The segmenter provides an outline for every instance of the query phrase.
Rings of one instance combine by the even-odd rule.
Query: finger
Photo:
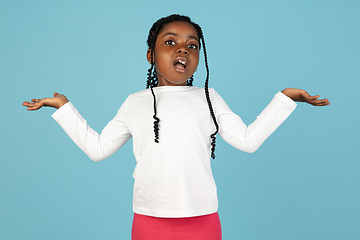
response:
[[[40,108],[44,105],[40,104],[34,104],[34,105],[29,107],[27,110],[29,111],[41,109]]]
[[[318,95],[314,95],[316,96],[309,96],[313,99],[317,99],[321,96]]]
[[[57,93],[54,97],[63,98],[67,98],[62,94]]]
[[[310,96],[306,97],[306,99],[311,100],[315,100],[320,96],[316,95],[318,96]]]
[[[320,100],[317,98],[321,97],[318,95],[314,95],[316,96],[311,96],[305,97],[305,98],[304,100],[310,104],[318,106],[315,104],[321,103],[319,102],[313,102],[316,101],[321,101],[325,99]]]
[[[64,95],[57,92],[54,92],[54,97],[60,97],[64,96]]]
[[[327,99],[323,99],[321,100],[317,100],[309,102],[311,104],[315,106],[325,106],[330,104]]]
[[[329,105],[330,105],[330,101],[329,103],[328,99],[324,99],[324,106]]]
[[[24,106],[31,107],[36,103],[32,102],[24,101],[26,102],[23,102],[22,106],[23,105]]]
[[[23,106],[25,106],[29,108],[26,110],[37,110],[41,108],[41,107],[45,105],[42,101],[38,101],[32,102],[24,101],[23,104]],[[34,98],[33,100],[35,100]]]

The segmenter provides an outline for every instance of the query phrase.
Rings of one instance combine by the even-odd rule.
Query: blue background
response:
[[[20,105],[26,100],[51,96],[54,90],[65,94],[95,130],[100,131],[114,115],[128,94],[144,89],[148,64],[145,57],[148,30],[158,18],[174,13],[188,15],[203,28],[210,64],[210,85],[220,93],[234,112],[240,115],[247,124],[251,123],[277,92],[287,87],[301,88],[330,99],[331,106],[321,108],[299,103],[297,109],[257,152],[248,154],[235,150],[218,137],[217,158],[211,162],[218,189],[219,209],[224,239],[271,240],[360,239],[360,204],[359,120],[360,114],[358,102],[360,82],[360,1],[315,1],[205,1],[201,0],[185,1],[78,1],[20,1],[0,0],[0,55],[1,103],[0,228],[0,240],[29,239],[130,239],[132,216],[132,174],[135,164],[131,141],[110,158],[99,163],[92,162],[68,137],[51,117],[54,109],[46,108],[36,112],[28,112]],[[195,85],[202,87],[205,79],[205,69],[202,57],[195,78]]]

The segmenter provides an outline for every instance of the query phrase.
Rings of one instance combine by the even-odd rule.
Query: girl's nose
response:
[[[189,54],[188,53],[188,52],[185,47],[181,47],[177,49],[177,53]]]

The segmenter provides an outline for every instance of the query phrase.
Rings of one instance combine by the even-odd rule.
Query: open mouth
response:
[[[177,59],[174,63],[174,64],[176,71],[181,72],[185,72],[185,71],[187,67],[186,63],[185,61],[181,59]]]

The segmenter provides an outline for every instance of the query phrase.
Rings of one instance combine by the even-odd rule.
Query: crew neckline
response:
[[[166,85],[164,86],[160,86],[152,88],[155,90],[158,89],[188,89],[193,87],[197,87],[195,86],[170,86]]]

